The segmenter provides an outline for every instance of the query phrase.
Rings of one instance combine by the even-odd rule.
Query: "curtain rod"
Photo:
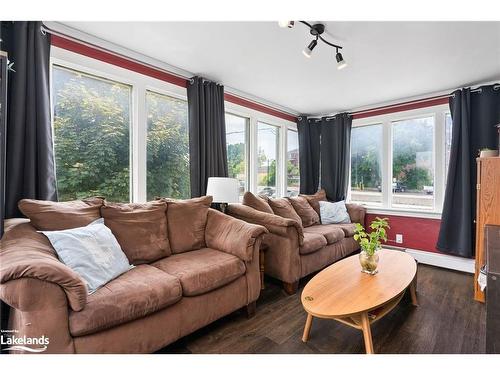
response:
[[[456,96],[452,92],[451,94],[447,94],[431,97],[419,99],[415,100],[383,106],[362,110],[357,111],[349,112],[350,115],[356,115],[375,111],[385,109],[395,108],[406,105],[411,104],[424,103],[429,101],[447,98]],[[482,87],[476,87],[478,88],[471,89],[471,93],[477,93],[482,91]],[[500,89],[500,84],[496,84],[492,87],[495,91]]]
[[[113,55],[151,68],[175,76],[179,78],[184,79],[188,82],[193,83],[194,81],[193,77],[188,77],[184,75],[170,71],[137,59],[118,53],[114,51],[97,45],[75,37],[53,30],[42,24],[40,29],[41,33],[45,35],[47,33],[76,42],[80,43],[99,50]],[[254,100],[237,93],[229,87],[226,87],[226,92],[233,96],[267,108],[279,112],[289,115],[293,117],[297,117],[297,114],[260,102]],[[203,78],[204,82],[208,80]]]

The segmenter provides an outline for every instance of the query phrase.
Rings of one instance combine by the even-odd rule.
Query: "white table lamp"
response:
[[[238,180],[234,178],[216,177],[211,177],[208,179],[206,195],[209,195],[213,197],[213,203],[221,203],[221,211],[225,212],[226,205],[229,203],[235,203],[239,202],[239,184]]]

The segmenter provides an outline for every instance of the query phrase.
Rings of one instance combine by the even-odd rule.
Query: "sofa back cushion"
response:
[[[177,200],[166,198],[160,199],[167,203],[167,218],[168,236],[172,253],[180,253],[192,250],[197,250],[205,246],[205,230],[207,221],[208,211],[212,202],[212,196],[206,196],[202,197],[183,200]]]
[[[273,210],[272,209],[267,200],[267,199],[257,196],[250,192],[245,192],[242,203],[243,204],[250,207],[262,212],[271,213],[269,214],[274,214]]]
[[[320,189],[319,191],[314,194],[310,195],[300,194],[299,196],[306,198],[306,199],[314,210],[315,210],[318,215],[320,215],[320,210],[319,201],[327,201],[326,191],[324,189]]]
[[[300,218],[302,222],[302,227],[308,227],[315,224],[319,224],[320,220],[319,216],[309,203],[306,198],[298,196],[299,197],[292,197],[288,198],[294,209]]]
[[[104,219],[105,225],[111,229],[122,249],[131,263],[135,265],[153,262],[157,260],[170,255],[171,251],[167,233],[167,218],[166,214],[167,206],[166,202],[156,201],[141,204],[139,203],[106,203],[101,208],[101,214]]]
[[[269,198],[268,202],[272,209],[275,215],[294,220],[301,224],[302,222],[300,217],[294,209],[292,205],[287,198],[279,198],[275,199]]]
[[[26,199],[19,200],[18,206],[21,212],[30,219],[31,223],[36,229],[49,231],[71,229],[85,226],[100,218],[100,207],[104,204],[104,199],[99,197],[86,198],[87,199],[64,202],[56,202],[40,200]]]

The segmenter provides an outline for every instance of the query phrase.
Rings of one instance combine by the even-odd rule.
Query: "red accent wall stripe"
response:
[[[99,49],[68,39],[56,35],[52,35],[51,40],[51,44],[57,47],[64,49],[89,57],[126,69],[167,82],[183,87],[187,87],[187,83],[186,79],[168,73],[127,59]]]
[[[365,220],[366,226],[377,217],[385,217],[389,218],[389,224],[391,228],[388,231],[388,240],[387,245],[397,246],[436,253],[440,253],[436,248],[441,219],[437,219],[421,218],[390,215],[368,213]],[[396,234],[403,234],[403,243],[399,244],[395,242]]]
[[[375,116],[398,112],[410,110],[435,106],[437,105],[448,104],[450,98],[446,97],[435,97],[427,99],[412,101],[398,104],[394,105],[390,105],[372,109],[369,109],[360,113],[353,113],[353,119],[357,119]]]
[[[187,87],[187,80],[159,69],[133,61],[82,43],[56,35],[51,35],[51,45],[70,51],[129,70],[173,84],[183,87]],[[251,109],[293,122],[297,121],[296,117],[272,108],[236,96],[228,93],[225,93],[225,100]]]
[[[264,113],[286,120],[294,122],[298,121],[296,117],[268,107],[239,97],[228,93],[225,93],[224,97],[226,101],[252,109]]]

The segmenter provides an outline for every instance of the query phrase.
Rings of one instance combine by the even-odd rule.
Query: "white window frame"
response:
[[[146,92],[149,91],[187,101],[187,93],[186,88],[160,80],[108,63],[57,47],[52,45],[50,73],[52,73],[53,64],[94,76],[129,85],[132,89],[131,107],[130,150],[130,202],[145,202],[147,198],[147,129]],[[247,190],[257,193],[257,123],[261,122],[278,127],[279,131],[277,182],[276,197],[285,197],[286,187],[286,148],[286,129],[298,130],[296,123],[233,103],[225,101],[225,112],[250,119],[247,135]]]
[[[359,119],[354,119],[352,124],[353,128],[371,125],[382,124],[382,205],[366,205],[369,213],[392,214],[403,216],[407,216],[431,218],[440,218],[444,199],[445,181],[445,115],[450,112],[447,104],[416,109],[363,118]],[[407,120],[425,117],[434,117],[434,139],[433,143],[434,161],[434,210],[416,208],[408,209],[392,207],[392,191],[391,187],[392,177],[392,123]],[[351,201],[351,184],[349,180],[348,201]]]
[[[125,84],[131,86],[132,90],[131,110],[130,117],[131,121],[130,136],[130,202],[145,202],[147,198],[147,124],[146,101],[146,91],[149,91],[187,101],[187,93],[185,88],[135,72],[76,53],[53,46],[51,50],[51,73],[53,65],[57,65],[91,75]]]
[[[236,113],[234,110],[228,110],[226,107],[225,111],[225,115],[230,115],[246,119],[245,140],[244,138],[245,146],[245,191],[249,191],[250,177],[250,170],[249,166],[250,156],[250,126],[251,120],[248,116]]]
[[[279,140],[278,149],[277,173],[276,182],[276,197],[284,197],[286,192],[286,163],[282,162],[286,159],[287,139],[286,130],[291,129],[297,131],[297,123],[283,119],[230,102],[225,101],[225,112],[250,119],[248,139],[248,159],[247,168],[249,176],[247,183],[247,189],[257,195],[257,176],[258,172],[257,161],[258,152],[257,145],[258,145],[257,134],[258,123],[260,122],[277,127]]]
[[[288,130],[292,131],[296,133],[298,138],[298,129],[296,123],[294,127],[289,126],[285,128],[284,133],[286,133],[285,149],[284,151],[285,153],[283,161],[284,167],[283,171],[284,177],[283,182],[284,180],[284,195],[282,196],[287,196],[288,183],[287,174],[288,176],[287,167],[288,158],[287,160],[288,146]],[[300,159],[299,161],[299,171],[300,169]],[[299,182],[299,192],[300,190],[300,180]],[[300,149],[299,151],[299,159],[300,157]],[[299,177],[300,179],[300,174]]]

